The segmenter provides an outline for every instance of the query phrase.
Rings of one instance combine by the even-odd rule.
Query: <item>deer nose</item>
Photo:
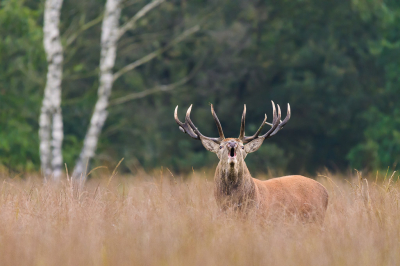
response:
[[[227,146],[230,148],[235,148],[236,146],[236,142],[232,141],[229,141]]]

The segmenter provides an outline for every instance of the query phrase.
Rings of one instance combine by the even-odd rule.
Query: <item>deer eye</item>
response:
[[[244,149],[244,146],[242,146],[242,149]]]
[[[221,149],[222,149],[222,146],[218,147]]]

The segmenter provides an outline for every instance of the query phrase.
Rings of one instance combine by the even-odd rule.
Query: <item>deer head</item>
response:
[[[281,122],[281,110],[278,104],[276,109],[274,102],[272,100],[273,116],[273,120],[271,124],[266,122],[268,116],[266,115],[261,125],[257,131],[253,136],[245,136],[245,127],[246,105],[244,107],[241,123],[240,133],[238,138],[225,138],[220,122],[214,110],[213,105],[211,105],[211,112],[216,123],[219,134],[219,138],[213,138],[205,136],[199,131],[192,121],[190,117],[192,105],[188,108],[185,119],[185,123],[182,123],[177,117],[178,106],[176,106],[174,116],[175,120],[179,126],[180,130],[187,134],[194,139],[200,140],[206,149],[216,154],[220,160],[220,165],[224,168],[237,169],[244,160],[248,154],[258,150],[264,140],[273,136],[284,127],[289,120],[291,115],[290,106],[288,103],[287,112],[287,117]],[[261,135],[260,134],[265,124],[272,126],[265,134]]]

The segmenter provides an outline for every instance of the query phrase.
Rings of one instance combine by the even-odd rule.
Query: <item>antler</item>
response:
[[[289,120],[291,115],[290,106],[288,103],[287,114],[284,120],[283,121],[279,120],[281,119],[281,110],[279,105],[277,105],[278,112],[276,112],[275,104],[272,100],[273,115],[273,119],[272,124],[266,122],[267,118],[266,114],[265,117],[261,125],[257,131],[253,136],[247,137],[245,135],[245,123],[246,109],[246,105],[244,106],[244,110],[242,116],[241,127],[240,132],[239,139],[243,141],[243,143],[248,143],[256,139],[261,138],[266,139],[273,136],[274,135],[284,127]],[[265,124],[267,124],[271,126],[271,128],[268,132],[263,135],[259,136],[259,135]]]
[[[200,137],[194,133],[191,127],[190,127],[186,118],[187,116],[185,118],[185,123],[182,123],[179,119],[177,114],[178,108],[178,106],[176,106],[174,113],[174,118],[176,122],[179,126],[179,128],[182,132],[186,133],[191,137],[195,139],[201,140],[200,139]],[[191,109],[192,106],[191,105],[188,110],[189,114],[191,114],[190,113],[189,109]]]
[[[286,124],[290,119],[291,115],[291,111],[289,103],[288,102],[287,109],[287,114],[284,120],[280,120],[280,122],[278,126],[275,130],[276,131],[272,132],[270,136],[268,137],[271,137],[278,133]],[[267,122],[264,123],[271,126],[273,126],[273,125]],[[279,108],[279,105],[278,106]]]
[[[175,109],[174,116],[175,120],[179,126],[179,129],[183,132],[188,134],[192,138],[200,140],[200,138],[203,138],[211,140],[219,144],[224,139],[225,139],[223,132],[222,127],[218,118],[215,112],[212,103],[211,106],[211,111],[214,119],[216,123],[220,138],[213,138],[207,137],[200,133],[200,132],[191,120],[190,115],[192,107],[192,104],[188,109],[185,118],[185,123],[182,123],[178,118],[177,112],[178,108],[178,106],[177,105]]]

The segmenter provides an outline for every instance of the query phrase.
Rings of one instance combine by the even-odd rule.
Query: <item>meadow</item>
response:
[[[0,185],[0,265],[296,265],[397,265],[400,261],[400,214],[399,210],[400,190],[396,174],[388,174],[384,177],[366,176],[355,173],[344,176],[328,174],[314,176],[328,189],[330,196],[328,208],[323,226],[283,220],[279,223],[261,221],[255,217],[244,219],[233,213],[220,213],[214,200],[212,173],[196,173],[186,176],[175,176],[167,171],[149,175],[144,173],[132,176],[113,175],[91,178],[82,189],[67,180],[59,184],[45,183],[37,177],[5,178]]]

